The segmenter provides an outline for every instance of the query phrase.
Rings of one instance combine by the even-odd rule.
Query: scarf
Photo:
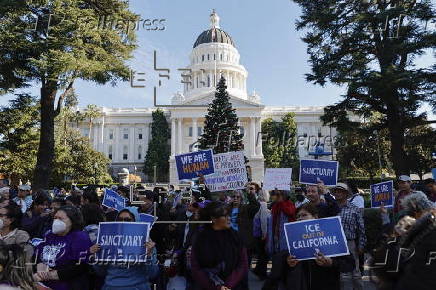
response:
[[[284,201],[278,202],[276,202],[272,207],[273,231],[276,236],[278,236],[280,224],[280,214],[282,213],[288,218],[288,222],[296,221],[295,220],[295,214],[296,210],[294,205],[291,201],[287,200]]]

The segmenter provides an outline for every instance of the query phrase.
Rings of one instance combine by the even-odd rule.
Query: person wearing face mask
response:
[[[79,289],[86,290],[89,284],[87,275],[88,267],[86,263],[88,255],[88,251],[92,244],[87,233],[82,231],[83,223],[82,215],[78,209],[72,206],[63,206],[56,211],[53,222],[51,231],[45,237],[44,241],[37,246],[35,252],[37,264],[37,271],[34,275],[34,280],[40,282],[54,290],[70,290]]]
[[[354,260],[351,255],[334,258],[326,257],[321,253],[314,253],[316,259],[310,260],[299,261],[286,250],[279,253],[273,257],[271,273],[268,279],[263,286],[263,290],[281,289],[296,290],[336,290],[340,289],[340,273],[352,271],[354,267]],[[318,208],[313,204],[307,203],[298,208],[296,215],[297,221],[310,220],[318,218]]]
[[[193,289],[200,290],[207,290],[211,289],[224,290],[236,290],[249,289],[245,282],[248,271],[248,267],[247,254],[242,241],[237,233],[231,228],[228,208],[220,202],[211,202],[200,212],[200,220],[211,220],[212,224],[205,224],[202,229],[198,231],[194,240],[191,253],[191,269],[194,282]]]
[[[100,289],[105,290],[132,289],[139,290],[151,290],[149,281],[155,278],[159,274],[159,269],[155,244],[151,239],[143,246],[147,248],[147,259],[145,263],[135,263],[130,265],[113,263],[109,265],[102,264],[98,264],[94,266],[97,274],[105,277],[103,287]],[[119,212],[116,221],[119,222],[134,222],[139,220],[139,214],[136,207],[127,207]],[[101,250],[100,246],[97,244],[90,247],[90,253],[94,254]]]
[[[23,244],[29,241],[29,234],[25,231],[18,229],[21,223],[22,215],[20,207],[12,203],[7,206],[3,208],[0,208],[0,240],[4,242],[4,243],[8,245],[17,244]]]

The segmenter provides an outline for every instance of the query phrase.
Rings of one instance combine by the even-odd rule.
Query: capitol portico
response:
[[[208,105],[214,97],[216,83],[222,74],[225,78],[232,104],[235,109],[239,119],[240,132],[244,135],[244,149],[253,173],[252,180],[263,181],[264,161],[262,146],[261,121],[267,118],[278,120],[288,112],[294,112],[297,125],[298,135],[307,139],[312,136],[328,136],[333,137],[335,133],[333,129],[323,126],[319,118],[323,113],[323,107],[279,106],[281,107],[264,106],[261,102],[261,98],[257,93],[248,94],[246,84],[248,73],[240,63],[240,55],[230,35],[220,28],[218,15],[214,11],[210,16],[210,28],[200,34],[194,44],[190,57],[191,78],[189,83],[184,84],[183,93],[177,92],[170,103],[176,106],[163,109],[168,120],[171,131],[170,179],[170,183],[178,183],[174,160],[175,155],[195,150],[194,144],[202,133]],[[149,141],[152,118],[152,112],[157,108],[131,108],[117,109],[101,107],[102,117],[94,121],[93,131],[90,136],[95,149],[103,153],[112,160],[112,167],[114,175],[123,168],[127,168],[132,172],[136,169],[136,173],[143,176],[142,171]],[[310,149],[310,144],[298,147],[300,158],[306,158]],[[88,126],[84,123],[82,127],[82,133],[88,135]]]

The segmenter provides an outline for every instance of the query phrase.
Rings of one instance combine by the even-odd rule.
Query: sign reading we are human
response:
[[[200,174],[206,175],[214,173],[214,163],[212,150],[203,150],[205,151],[200,151],[188,153],[180,155],[176,155],[175,158],[178,175],[179,180],[189,180],[195,178]]]
[[[286,239],[288,247],[289,253],[296,257],[297,260],[302,260],[315,259],[317,253],[322,253],[324,256],[329,257],[348,255],[349,251],[346,238],[343,229],[340,218],[339,216],[327,218],[308,220],[286,223],[284,226]]]
[[[243,189],[248,181],[246,168],[245,163],[244,155],[243,151],[237,151],[231,152],[218,154],[214,154],[213,159],[214,159],[215,173],[205,177],[206,184],[211,192],[230,190]]]
[[[393,205],[393,182],[392,180],[390,181],[383,182],[375,184],[374,184],[370,186],[371,192],[371,207],[373,208],[377,208],[379,207],[383,204],[384,207],[392,207]]]

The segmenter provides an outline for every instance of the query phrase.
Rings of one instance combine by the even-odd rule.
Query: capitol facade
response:
[[[261,97],[254,92],[248,95],[246,84],[248,72],[240,62],[240,55],[230,35],[220,28],[218,15],[213,11],[210,17],[210,28],[200,34],[194,44],[190,56],[191,82],[184,84],[183,91],[175,94],[171,101],[172,106],[163,108],[171,130],[171,155],[168,161],[170,165],[170,183],[178,183],[174,157],[176,155],[196,150],[194,145],[203,131],[205,117],[208,105],[213,100],[215,93],[215,86],[221,75],[225,78],[232,104],[239,118],[240,132],[243,136],[245,156],[249,159],[249,164],[252,169],[252,179],[256,181],[262,181],[264,172],[264,156],[262,150],[262,140],[266,140],[261,131],[261,123],[263,119],[271,118],[278,121],[289,112],[294,112],[297,125],[298,140],[298,149],[300,158],[310,158],[309,154],[316,143],[326,144],[325,151],[332,151],[330,144],[336,134],[334,128],[323,126],[320,117],[323,113],[324,107],[279,106],[266,106],[262,104]],[[111,108],[101,107],[102,116],[94,121],[91,134],[91,141],[95,149],[103,153],[112,161],[111,165],[114,176],[124,168],[145,178],[142,171],[151,133],[152,112],[158,108]],[[85,136],[89,134],[89,127],[84,122],[80,128]]]

